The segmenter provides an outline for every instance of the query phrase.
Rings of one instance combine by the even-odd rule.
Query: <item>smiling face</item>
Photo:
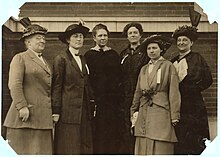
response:
[[[136,43],[134,44],[139,43],[140,43],[141,36],[139,30],[135,27],[130,27],[127,32],[127,38],[131,44]]]
[[[190,50],[192,45],[193,45],[193,42],[186,36],[179,36],[177,39],[177,48],[179,49],[180,53],[184,53]]]
[[[106,45],[108,41],[108,32],[104,29],[99,29],[95,31],[97,32],[96,33],[93,37],[93,38],[96,43],[96,45],[100,46],[98,47],[102,47],[106,46]]]
[[[152,61],[158,60],[160,58],[161,54],[162,51],[157,43],[150,43],[147,47],[147,55],[148,53],[149,59],[150,57]]]
[[[69,39],[67,39],[67,41],[69,44],[69,46],[75,49],[78,49],[82,47],[83,45],[84,37],[82,33],[75,33],[71,35]]]
[[[43,51],[45,48],[45,43],[46,43],[45,39],[45,35],[39,34],[33,34],[35,35],[31,35],[31,36],[26,38],[25,40],[27,47],[31,49],[36,52],[40,52],[39,53]]]

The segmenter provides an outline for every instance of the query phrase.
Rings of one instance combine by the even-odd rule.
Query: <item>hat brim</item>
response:
[[[85,38],[87,34],[88,34],[89,30],[87,27],[81,26],[79,26],[71,30],[64,32],[60,34],[59,35],[58,37],[60,41],[61,41],[66,44],[69,44],[67,42],[67,38],[68,38],[72,35],[76,33],[82,33]]]

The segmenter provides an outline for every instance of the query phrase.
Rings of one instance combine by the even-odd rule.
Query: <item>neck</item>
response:
[[[140,44],[140,42],[136,42],[138,43],[130,43],[130,47],[134,49],[136,49]]]

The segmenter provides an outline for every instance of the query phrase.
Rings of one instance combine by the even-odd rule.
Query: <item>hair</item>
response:
[[[129,28],[133,27],[137,28],[141,36],[143,33],[143,29],[141,24],[137,22],[132,22],[128,24],[124,27],[123,31],[123,35],[127,37],[127,32],[129,29]]]
[[[92,35],[95,36],[96,36],[97,32],[97,30],[103,29],[106,30],[107,34],[109,35],[110,32],[109,31],[106,25],[99,23],[101,24],[97,24],[92,30]]]

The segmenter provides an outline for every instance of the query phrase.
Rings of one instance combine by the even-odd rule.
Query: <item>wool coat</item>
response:
[[[4,124],[4,126],[11,128],[22,128],[45,129],[52,129],[53,125],[52,117],[51,100],[51,85],[52,79],[51,69],[47,63],[47,67],[32,51],[28,49],[27,51],[17,54],[14,56],[10,65],[9,78],[9,86],[10,92],[12,99],[12,103],[7,114]],[[28,120],[24,123],[19,116],[19,110],[24,107],[28,107],[30,112],[30,116]]]
[[[175,68],[172,63],[162,58],[157,61],[151,73],[149,75],[148,69],[150,63],[142,67],[139,76],[134,96],[133,101],[131,108],[131,117],[135,111],[139,112],[135,126],[135,136],[146,137],[151,139],[156,140],[171,142],[175,142],[177,141],[175,133],[174,128],[171,123],[172,120],[176,120],[180,118],[180,96],[178,84],[178,77]],[[145,96],[144,91],[150,91],[148,90],[156,92],[149,97]]]
[[[57,56],[55,57],[53,67],[53,73],[52,96],[52,108],[54,114],[61,114],[58,123],[56,124],[55,137],[55,154],[63,154],[67,155],[76,154],[92,154],[92,128],[91,122],[93,115],[93,110],[94,108],[89,100],[94,98],[89,84],[88,77],[89,72],[86,67],[86,63],[84,57],[80,56],[82,67],[82,72],[80,69],[76,61],[73,57],[69,49],[64,52],[62,52]]]
[[[205,105],[201,92],[208,88],[213,83],[211,72],[209,67],[207,63],[203,57],[198,53],[192,51],[179,60],[179,55],[171,60],[173,62],[179,62],[183,59],[185,59],[187,63],[188,68],[187,69],[187,74],[183,80],[179,83],[179,87],[181,95],[181,107],[180,122],[178,126],[177,124],[176,131],[179,142],[175,146],[175,154],[200,154],[205,148],[205,144],[203,138],[210,139],[208,121],[207,111]]]

